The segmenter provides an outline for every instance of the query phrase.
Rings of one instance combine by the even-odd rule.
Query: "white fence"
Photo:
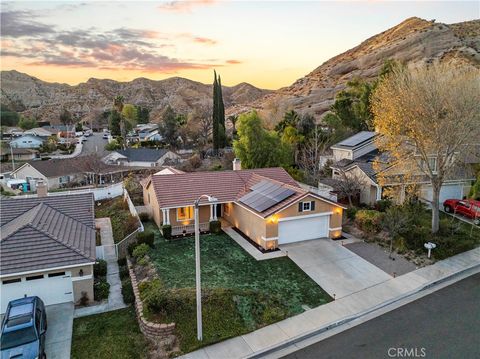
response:
[[[98,246],[96,246],[96,258],[104,260],[105,258],[104,246],[102,245]]]
[[[75,194],[88,193],[93,193],[95,201],[114,198],[120,196],[124,193],[123,184],[124,183],[120,182],[107,187],[103,187],[80,189],[74,189],[66,191],[50,192],[47,193],[48,196],[54,196]],[[29,194],[27,195],[12,196],[8,198],[32,198],[37,197],[37,194]]]

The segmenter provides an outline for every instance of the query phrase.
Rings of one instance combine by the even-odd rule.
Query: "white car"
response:
[[[109,133],[104,133],[102,137],[104,139],[108,139],[110,135]]]

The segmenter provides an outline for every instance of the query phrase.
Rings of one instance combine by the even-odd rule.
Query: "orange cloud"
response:
[[[209,45],[213,45],[217,44],[217,41],[209,38],[201,37],[194,37],[194,42]]]
[[[227,60],[226,63],[229,64],[239,64],[243,63],[242,61],[233,59],[229,59],[231,60]]]

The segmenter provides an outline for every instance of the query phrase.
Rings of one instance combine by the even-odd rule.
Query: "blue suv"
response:
[[[1,337],[0,341],[1,359],[19,358],[26,359],[42,359],[46,358],[45,351],[45,341],[47,326],[47,320],[43,301],[38,296],[34,296],[11,301],[8,305],[1,327]]]

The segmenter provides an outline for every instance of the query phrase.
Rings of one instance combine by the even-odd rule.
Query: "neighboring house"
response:
[[[44,138],[38,136],[30,135],[26,134],[28,135],[24,135],[15,138],[10,141],[10,146],[13,148],[38,148],[43,144],[44,140]]]
[[[84,170],[82,170],[81,161],[77,159],[51,159],[53,160],[37,161],[32,161],[23,165],[12,172],[11,176],[16,179],[21,179],[29,182],[43,180],[47,185],[48,189],[57,189],[65,186],[72,182],[81,182],[85,180]]]
[[[28,134],[35,136],[42,137],[45,139],[53,135],[56,135],[58,131],[47,129],[49,128],[37,127],[39,128],[35,128],[28,130],[27,129],[24,133],[25,135]]]
[[[405,198],[406,185],[414,185],[418,186],[419,198],[432,202],[432,189],[429,179],[420,172],[408,179],[408,183],[401,179],[406,172],[389,165],[388,154],[379,152],[375,143],[378,133],[367,131],[362,131],[332,146],[334,162],[332,166],[332,179],[321,180],[319,186],[326,190],[336,191],[335,181],[340,181],[347,176],[356,178],[360,185],[359,202],[371,205],[383,198],[385,188],[394,189],[389,191],[389,195],[395,194],[393,199],[398,203],[402,203]],[[445,180],[440,192],[440,203],[449,198],[463,198],[469,191],[473,177],[471,172],[467,166],[456,171]],[[387,182],[381,186],[378,179],[380,172]],[[378,165],[374,166],[375,161]]]
[[[163,169],[153,174],[154,175],[159,175],[176,174],[182,174],[186,172],[180,170],[173,167],[168,166]]]
[[[13,157],[14,162],[15,161],[28,161],[36,158],[37,154],[37,151],[31,149],[19,148],[9,148],[1,147],[0,150],[0,155],[1,161],[11,161]]]
[[[151,176],[143,183],[144,191],[144,202],[158,226],[172,225],[172,234],[178,235],[194,232],[194,217],[193,203],[201,195],[206,194],[218,199],[218,204],[211,204],[205,200],[200,202],[199,214],[200,230],[208,230],[209,221],[221,219],[236,228],[266,250],[271,249],[283,244],[312,239],[340,237],[342,232],[342,206],[333,201],[302,189],[294,179],[282,168],[269,168],[246,170],[241,170],[239,161],[235,160],[233,171],[218,171],[155,175]]]
[[[156,167],[161,166],[165,163],[174,163],[180,161],[180,156],[170,150],[164,149],[138,148],[129,148],[125,150],[117,150],[112,152],[103,158],[103,161],[108,164],[122,165],[127,166],[150,167]]]
[[[1,238],[0,245],[1,313],[4,313],[9,301],[27,296],[38,296],[48,305],[69,302],[77,303],[84,294],[93,301],[93,266],[96,260],[95,245],[94,200],[92,193],[83,194],[52,196],[46,196],[46,191],[39,191],[39,198],[0,198],[2,210],[0,216]]]

